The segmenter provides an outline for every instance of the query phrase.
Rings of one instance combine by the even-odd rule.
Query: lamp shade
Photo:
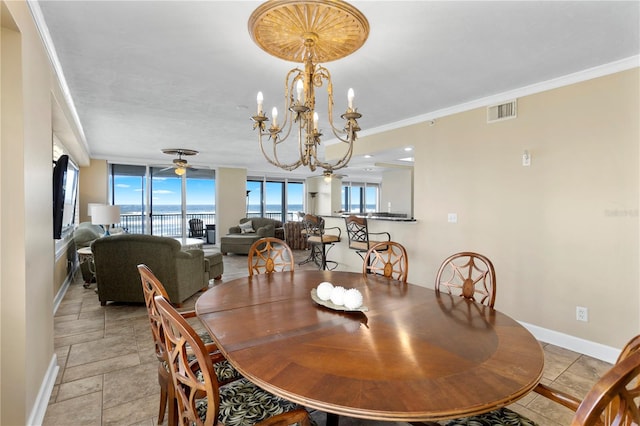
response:
[[[97,206],[103,206],[106,204],[100,203],[88,203],[87,208],[87,214],[90,218],[92,216],[93,208],[95,208]]]
[[[115,224],[120,222],[120,206],[114,205],[99,205],[92,208],[92,224],[103,225],[110,225]]]

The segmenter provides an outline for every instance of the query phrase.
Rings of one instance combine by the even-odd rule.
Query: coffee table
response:
[[[544,357],[540,344],[522,325],[501,312],[462,298],[436,292],[430,288],[357,273],[326,271],[297,271],[276,273],[236,279],[213,287],[205,292],[196,303],[196,313],[231,364],[248,379],[270,392],[303,405],[334,414],[328,419],[337,423],[337,415],[388,421],[434,421],[482,413],[512,403],[532,391],[542,376]],[[311,299],[310,292],[323,280],[349,288],[358,288],[363,295],[368,312],[343,312],[320,306]]]

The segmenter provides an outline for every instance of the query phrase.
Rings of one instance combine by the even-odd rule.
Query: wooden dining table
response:
[[[512,318],[496,310],[460,297],[436,292],[430,288],[360,273],[329,271],[295,271],[245,277],[215,285],[200,296],[195,305],[197,314],[227,359],[244,377],[274,394],[307,407],[327,412],[334,423],[339,416],[388,421],[435,421],[478,414],[512,403],[530,392],[541,379],[544,361],[542,347],[532,334]],[[347,288],[357,288],[362,293],[365,312],[333,310],[314,302],[310,292],[324,281]]]

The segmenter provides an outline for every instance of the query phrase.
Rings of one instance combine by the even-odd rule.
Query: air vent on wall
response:
[[[517,100],[513,100],[501,104],[489,106],[487,108],[487,123],[491,123],[515,118],[517,117]]]

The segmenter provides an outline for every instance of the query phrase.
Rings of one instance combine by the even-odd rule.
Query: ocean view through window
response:
[[[187,227],[186,222],[192,218],[200,218],[205,225],[215,225],[215,172],[211,170],[201,170],[189,169],[186,175],[184,217],[183,213],[182,178],[177,176],[171,168],[162,168],[113,164],[110,169],[110,192],[113,204],[119,205],[121,209],[121,225],[128,233],[178,237]]]

